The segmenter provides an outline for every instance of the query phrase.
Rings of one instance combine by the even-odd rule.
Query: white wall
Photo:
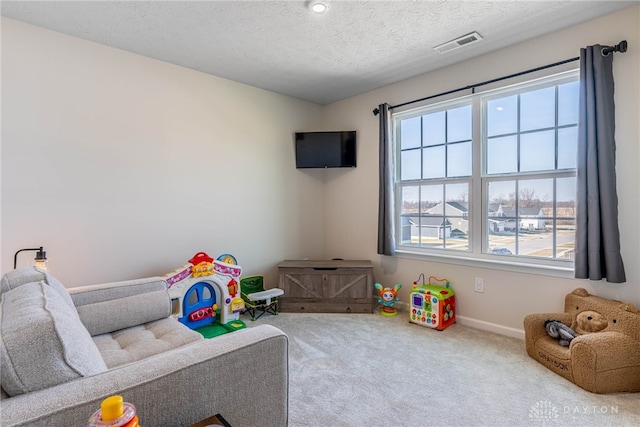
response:
[[[640,307],[640,219],[640,150],[639,104],[640,92],[640,5],[605,17],[386,87],[324,107],[325,126],[337,128],[347,127],[358,130],[359,155],[357,171],[347,173],[327,182],[325,191],[327,240],[325,252],[328,257],[338,255],[348,258],[361,258],[374,260],[376,279],[385,285],[402,284],[401,299],[408,302],[408,292],[420,273],[449,278],[457,295],[458,317],[462,322],[516,336],[521,335],[523,317],[528,313],[562,311],[564,295],[577,287],[583,287],[598,295],[633,302]],[[617,167],[622,254],[626,265],[627,283],[621,285],[512,272],[488,268],[483,269],[400,257],[384,257],[377,254],[378,158],[378,118],[372,115],[373,108],[384,102],[393,105],[578,56],[580,48],[592,44],[615,44],[624,39],[629,42],[629,52],[615,55]],[[483,277],[486,293],[474,293],[474,277]]]
[[[44,246],[50,259],[52,272],[68,286],[164,274],[182,265],[199,250],[215,257],[226,252],[234,254],[247,273],[264,273],[272,284],[276,279],[277,262],[303,254],[314,259],[324,256],[323,182],[318,177],[295,170],[293,132],[317,127],[322,118],[319,106],[11,20],[2,17],[2,157],[1,218],[2,274],[13,267],[13,253],[20,248]],[[18,264],[27,266],[34,253],[22,253]]]

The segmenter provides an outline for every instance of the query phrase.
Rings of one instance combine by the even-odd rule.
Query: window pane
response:
[[[444,248],[444,237],[450,235],[451,228],[447,221],[446,222],[442,216],[422,216],[420,219],[420,233],[421,237],[420,241],[420,245],[432,248]]]
[[[197,304],[199,300],[198,294],[198,290],[197,289],[193,289],[192,291],[187,294],[189,295],[187,304],[191,306]]]
[[[470,223],[468,199],[469,197],[469,183],[459,183],[457,184],[449,184],[445,185],[445,216],[451,224],[452,229],[450,237],[446,240],[445,245],[447,249],[469,251],[469,243]]]
[[[471,140],[472,130],[472,122],[471,113],[472,115],[471,105],[469,105],[453,109],[447,111],[447,142],[454,142],[458,141]]]
[[[557,189],[556,212],[557,217],[556,224],[557,241],[556,258],[570,260],[574,259],[574,249],[576,205],[576,182],[575,178],[560,178],[556,180]]]
[[[443,199],[443,185],[424,185],[420,187],[421,193],[421,215],[419,219],[419,245],[435,248],[442,248],[444,244],[443,240],[445,233],[450,233],[450,227],[446,227],[444,219],[442,215]]]
[[[404,181],[407,180],[413,180],[421,178],[420,171],[421,173],[421,150],[417,149],[406,151],[401,152],[401,163],[400,167],[401,171],[401,175],[400,179]]]
[[[421,193],[421,204],[422,212],[426,212],[432,214],[436,213],[442,215],[443,189],[442,185],[436,184],[438,185],[424,185],[420,187]],[[431,210],[436,207],[439,207],[439,210]]]
[[[488,188],[489,216],[504,216],[503,212],[499,211],[500,206],[515,206],[515,181],[493,181],[495,182],[490,182]],[[511,215],[515,215],[514,211]]]
[[[564,128],[558,129],[558,169],[574,169],[577,165],[577,149],[578,127],[570,127],[568,128]]]
[[[470,251],[468,233],[466,230],[468,227],[468,220],[464,218],[452,216],[454,217],[445,217],[450,227],[450,232],[448,236],[445,236],[445,248],[449,250],[464,251]]]
[[[493,136],[517,132],[517,95],[514,95],[493,100],[487,102],[487,136]]]
[[[418,228],[417,226],[419,218],[418,214],[419,200],[419,186],[410,186],[408,187],[402,187],[401,195],[400,236],[401,244],[406,245],[417,244],[418,234]],[[415,232],[415,244],[413,241],[413,235]]]
[[[575,225],[576,221],[573,219],[565,219],[559,218],[557,222],[556,253],[555,259],[568,260],[574,260],[574,255]]]
[[[466,142],[464,143],[448,144],[447,169],[447,177],[453,177],[470,176],[472,173],[472,142]]]
[[[441,111],[435,113],[424,115],[422,119],[423,121],[423,134],[424,146],[427,146],[445,143],[445,111]]]
[[[520,171],[526,172],[531,171],[553,170],[555,167],[555,131],[543,131],[541,132],[526,133],[521,135],[520,158]]]
[[[402,186],[401,205],[401,214],[410,214],[418,212],[419,204],[419,186]]]
[[[545,128],[554,127],[555,123],[555,87],[551,87],[523,93],[521,95],[520,131],[525,131]]]
[[[468,183],[461,183],[457,184],[447,184],[445,187],[445,198],[447,205],[445,211],[446,216],[453,215],[466,216],[468,209],[469,186]]]
[[[516,253],[515,247],[516,247],[515,243],[516,239],[514,233],[506,230],[506,225],[514,221],[506,219],[488,219],[487,229],[489,230],[488,242],[489,254],[509,256]]]
[[[424,179],[445,177],[445,146],[437,146],[423,149],[423,177]]]
[[[577,124],[578,120],[579,85],[579,81],[558,85],[558,125],[562,126],[570,124]]]
[[[520,228],[532,230],[544,229],[544,220],[537,221],[545,216],[545,207],[552,216],[553,206],[553,179],[541,179],[539,180],[523,180],[519,181],[518,217],[525,226]]]
[[[421,146],[421,129],[420,116],[415,118],[405,119],[401,121],[400,126],[400,135],[401,149],[414,148]]]
[[[488,144],[487,157],[487,174],[493,174],[513,172],[517,171],[517,136],[508,136],[506,137],[502,137],[490,138],[487,143]]]
[[[486,216],[488,235],[487,241],[489,253],[500,255],[510,255],[516,253],[515,236],[516,229],[515,206],[515,181],[495,181],[489,183],[487,195],[488,199]]]
[[[556,197],[558,210],[562,207],[570,208],[570,211],[563,211],[562,213],[558,212],[558,216],[571,217],[575,217],[576,215],[575,211],[576,203],[576,179],[572,177],[570,178],[558,178],[556,183],[557,189]]]
[[[487,206],[488,209],[486,214],[487,222],[486,228],[488,231],[487,239],[488,253],[508,256],[516,253],[515,226],[515,181],[495,181],[489,183],[487,194],[488,201]]]

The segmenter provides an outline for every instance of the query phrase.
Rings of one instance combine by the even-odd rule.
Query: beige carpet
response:
[[[589,393],[551,372],[526,355],[524,341],[455,324],[442,332],[409,323],[405,313],[390,318],[375,314],[307,314],[281,313],[277,316],[266,315],[254,322],[243,316],[249,327],[263,323],[272,324],[287,333],[290,339],[290,378],[289,423],[290,427],[315,426],[555,426],[640,426],[640,394],[601,395]]]

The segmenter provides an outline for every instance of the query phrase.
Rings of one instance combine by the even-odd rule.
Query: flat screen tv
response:
[[[298,132],[295,134],[296,168],[327,168],[356,167],[356,131],[331,131],[329,132]]]

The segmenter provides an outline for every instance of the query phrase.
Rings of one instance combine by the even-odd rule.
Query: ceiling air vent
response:
[[[442,54],[469,44],[477,42],[483,39],[478,32],[473,32],[453,40],[437,46],[433,49]]]

